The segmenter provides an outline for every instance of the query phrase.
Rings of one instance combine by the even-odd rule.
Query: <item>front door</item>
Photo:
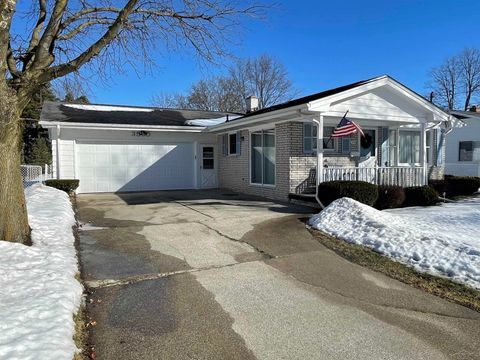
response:
[[[365,129],[363,131],[365,135],[364,137],[360,136],[360,154],[359,167],[374,167],[376,160],[376,130]]]
[[[217,175],[215,155],[215,147],[212,145],[202,145],[201,150],[201,155],[202,157],[200,166],[201,174],[201,188],[217,188]]]

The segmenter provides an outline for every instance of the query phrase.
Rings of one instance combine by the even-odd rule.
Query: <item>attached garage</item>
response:
[[[40,124],[49,130],[49,134],[52,144],[52,159],[55,177],[65,179],[80,179],[79,193],[106,192],[124,192],[208,188],[217,187],[217,154],[216,135],[204,132],[204,123],[223,121],[231,114],[217,112],[128,107],[124,106],[66,104],[55,102],[45,102],[42,111]]]
[[[195,188],[194,175],[194,148],[192,143],[174,144],[112,143],[86,143],[80,142],[76,144],[77,176],[80,181],[79,192],[116,192],[185,189]]]

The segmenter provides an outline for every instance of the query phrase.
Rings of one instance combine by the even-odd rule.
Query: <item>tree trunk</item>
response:
[[[2,81],[0,84],[0,107],[1,111],[0,116],[0,239],[8,241],[30,244],[30,229],[28,223],[27,211],[20,168],[21,162],[21,146],[23,126],[18,108],[16,93],[8,87],[6,83]]]

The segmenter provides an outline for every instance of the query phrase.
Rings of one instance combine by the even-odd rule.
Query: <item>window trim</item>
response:
[[[270,188],[276,188],[277,184],[276,185],[277,179],[276,173],[277,167],[276,157],[277,153],[276,151],[277,149],[277,141],[276,128],[266,128],[264,129],[260,129],[253,131],[249,131],[249,140],[250,138],[249,145],[249,165],[248,163],[249,171],[249,185],[254,186]],[[275,147],[275,163],[274,180],[274,184],[267,184],[263,183],[264,162],[263,149],[263,134],[267,131],[273,131]],[[262,183],[256,183],[252,181],[252,143],[252,138],[254,134],[258,134],[261,133],[262,147]]]
[[[403,132],[418,133],[419,135],[419,144],[421,141],[421,131],[416,129],[411,130],[409,129],[398,129],[397,134],[398,139],[397,146],[397,160],[398,166],[408,167],[415,166],[419,166],[423,165],[419,162],[420,163],[411,163],[401,162],[400,153],[400,133]],[[419,147],[419,158],[420,156],[421,150]]]
[[[305,127],[307,126],[316,127],[317,127],[317,125],[309,122],[303,122],[302,131],[302,146],[303,154],[310,155],[315,155],[317,154],[317,150],[312,148],[310,151],[306,150],[305,145],[305,139],[308,138],[305,134]],[[326,153],[334,153],[332,154],[338,153],[338,139],[336,138],[332,138],[333,148],[323,148],[323,152]],[[331,128],[335,129],[335,125],[327,125],[323,124],[324,131],[324,135],[325,133],[325,128]],[[317,136],[315,136],[315,138],[312,134],[310,137],[313,145],[313,141],[317,142]],[[325,137],[325,135],[321,140],[324,141]]]

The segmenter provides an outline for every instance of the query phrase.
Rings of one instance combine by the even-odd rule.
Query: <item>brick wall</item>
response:
[[[238,192],[284,201],[288,201],[289,185],[289,164],[288,160],[289,154],[289,146],[288,142],[289,134],[289,127],[288,123],[284,123],[275,125],[276,157],[276,182],[275,186],[250,184],[250,163],[249,159],[250,153],[250,132],[247,130],[241,130],[241,151],[240,155],[226,156],[220,153],[219,162],[219,170],[218,174],[220,187],[231,189]],[[222,137],[220,134],[218,138],[219,149],[221,149]]]
[[[250,132],[242,129],[241,154],[236,156],[225,156],[220,153],[219,166],[219,187],[228,188],[240,192],[284,201],[288,200],[288,194],[295,191],[297,187],[309,177],[311,171],[316,169],[316,155],[303,153],[303,124],[299,122],[277,123],[275,127],[276,143],[276,186],[263,186],[250,184],[249,162],[250,150]],[[355,161],[347,155],[324,153],[324,162],[330,166],[355,166]],[[219,134],[218,139],[219,149],[221,149],[222,138]],[[336,141],[336,152],[340,151],[340,144]],[[352,146],[358,146],[354,138]]]

